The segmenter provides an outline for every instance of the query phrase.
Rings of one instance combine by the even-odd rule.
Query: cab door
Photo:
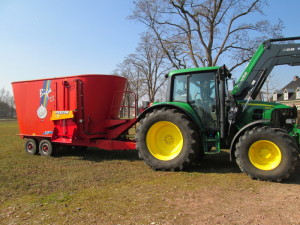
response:
[[[217,105],[216,96],[215,72],[203,72],[201,73],[194,73],[188,76],[188,93],[187,98],[188,96],[188,101],[195,111],[196,111],[202,122],[204,127],[209,130],[216,130],[218,127]]]

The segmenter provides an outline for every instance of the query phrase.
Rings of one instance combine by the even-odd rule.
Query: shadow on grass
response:
[[[129,161],[141,161],[138,156],[138,152],[135,150],[102,150],[95,148],[89,148],[85,150],[79,150],[61,149],[57,151],[54,157],[58,157],[58,158],[67,156],[78,157],[78,160],[85,160],[97,162],[108,161],[120,160]],[[206,155],[197,163],[192,164],[187,168],[183,170],[183,172],[192,173],[190,172],[207,173],[217,173],[221,174],[232,173],[242,173],[239,168],[235,161],[230,162],[229,153],[227,152],[220,152],[222,153],[211,155]],[[282,183],[289,184],[300,184],[300,162],[299,160],[295,172],[292,177]]]
[[[133,161],[141,161],[138,156],[138,152],[135,150],[102,150],[95,148],[89,148],[85,150],[61,149],[55,153],[54,157],[60,158],[61,157],[78,157],[79,160],[85,160],[97,162],[118,160]],[[225,152],[221,152],[221,153],[213,155],[207,155],[197,163],[191,165],[187,168],[185,168],[183,172],[188,172],[211,173],[240,173],[240,170],[234,162],[230,162],[229,154]]]
[[[225,152],[221,152],[221,153],[214,155],[207,155],[202,159],[201,159],[200,163],[192,165],[184,171],[189,172],[210,173],[242,173],[239,168],[235,161],[231,162],[230,161],[229,157],[229,153]],[[284,180],[280,183],[287,184],[296,184],[300,185],[300,160],[298,160],[295,171],[289,179],[285,180]]]
[[[88,148],[84,150],[64,149],[60,149],[56,151],[54,157],[60,158],[61,157],[72,156],[77,157],[81,160],[85,160],[97,162],[106,161],[121,160],[132,161],[136,161],[140,160],[138,156],[138,152],[135,150],[102,150],[95,148]]]
[[[190,172],[209,173],[241,173],[241,172],[239,168],[235,162],[231,162],[230,160],[229,153],[223,151],[218,154],[206,155],[197,163],[193,164],[186,169],[185,172]]]
[[[192,165],[184,171],[186,172],[190,172],[209,173],[224,173],[222,174],[231,173],[242,173],[238,166],[235,162],[230,162],[228,157],[224,157],[224,155],[225,154],[221,153],[219,154],[223,154],[223,157],[219,157],[219,155],[209,155],[208,157],[204,157],[201,161],[200,163]],[[281,181],[282,184],[295,184],[300,185],[300,161],[298,161],[295,172],[293,173],[291,177],[286,180]]]
[[[296,184],[300,185],[300,160],[298,160],[298,164],[297,164],[295,173],[294,174],[290,179],[285,182],[285,183],[290,184]]]

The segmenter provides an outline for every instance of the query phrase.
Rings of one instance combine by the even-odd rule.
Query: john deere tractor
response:
[[[186,166],[207,154],[214,154],[219,153],[221,149],[230,149],[230,159],[236,161],[241,170],[252,178],[270,181],[279,181],[289,178],[294,171],[299,157],[299,150],[300,130],[296,124],[297,114],[297,108],[272,102],[255,101],[259,95],[265,81],[275,65],[300,65],[300,43],[296,43],[300,37],[271,39],[261,44],[231,92],[228,91],[228,80],[232,77],[226,66],[175,70],[168,74],[167,102],[155,103],[144,111],[139,117],[140,123],[138,127],[136,138],[139,155],[153,170],[181,170]]]

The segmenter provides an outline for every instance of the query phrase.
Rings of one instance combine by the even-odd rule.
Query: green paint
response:
[[[221,149],[220,136],[220,132],[216,132],[215,136],[213,137],[207,137],[207,135],[203,134],[204,140],[203,145],[204,153],[207,154],[216,154],[220,153]],[[213,143],[214,149],[210,147]],[[210,146],[209,144],[210,142]]]
[[[200,131],[204,131],[204,128],[202,123],[201,120],[198,115],[194,110],[189,103],[181,102],[156,102],[152,104],[154,105],[152,106],[163,105],[173,105],[185,111],[191,116],[193,120],[196,124],[200,130]]]
[[[270,120],[271,118],[272,111],[275,109],[284,108],[290,108],[290,106],[285,105],[278,103],[268,102],[254,101],[250,101],[247,105],[247,107],[245,111],[241,113],[238,117],[238,120],[236,125],[238,129],[240,129],[244,126],[254,121],[261,119],[266,119]],[[238,101],[238,103],[241,107],[243,109],[246,103],[245,99],[240,101]]]
[[[171,71],[168,75],[169,76],[171,76],[179,74],[189,73],[200,72],[206,71],[217,70],[221,68],[222,67],[217,67],[217,66],[215,67],[209,67],[193,68],[185,69],[175,70]]]
[[[240,78],[239,79],[237,83],[235,85],[232,92],[233,95],[238,93],[240,90],[240,84],[246,80],[256,64],[260,58],[264,51],[264,46],[265,45],[261,44],[256,52],[253,56],[251,60]]]

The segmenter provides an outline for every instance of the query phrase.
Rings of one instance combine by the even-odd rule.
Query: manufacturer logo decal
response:
[[[37,110],[37,116],[41,119],[47,118],[46,117],[48,113],[46,108],[49,100],[50,99],[49,94],[52,92],[51,87],[51,80],[45,80],[43,83],[43,87],[39,90],[40,100],[40,105]]]
[[[242,76],[241,81],[243,81],[247,78],[248,72],[244,72],[244,74]]]
[[[285,48],[281,51],[286,52],[296,51],[295,50],[295,48]]]
[[[47,109],[42,105],[38,108],[37,113],[38,117],[41,119],[42,119],[46,118],[47,114]]]

